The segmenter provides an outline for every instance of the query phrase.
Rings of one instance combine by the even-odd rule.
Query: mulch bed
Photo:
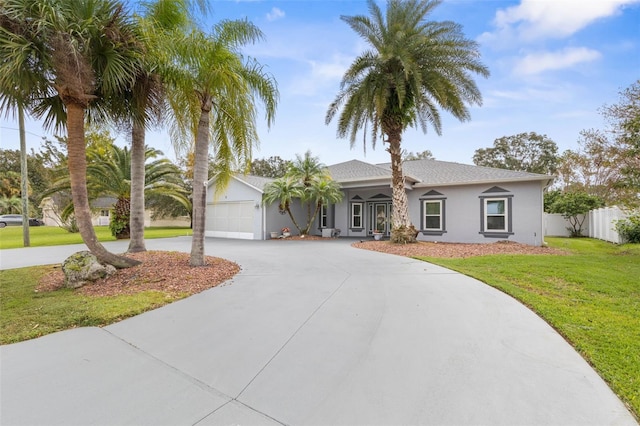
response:
[[[508,241],[502,241],[483,244],[420,242],[413,244],[393,244],[388,241],[365,241],[352,244],[353,247],[386,253],[409,257],[463,258],[478,256],[501,254],[553,255],[563,255],[568,254],[564,251],[547,247],[532,246]]]
[[[75,290],[80,294],[97,297],[135,294],[144,291],[154,290],[173,295],[191,295],[216,286],[230,279],[240,271],[240,267],[236,263],[216,257],[206,256],[207,265],[202,267],[190,267],[189,262],[189,254],[180,252],[152,251],[138,253],[126,254],[126,256],[142,261],[141,265],[119,270],[113,276],[100,280]],[[42,278],[35,291],[39,292],[53,291],[64,287],[64,273],[58,268]]]

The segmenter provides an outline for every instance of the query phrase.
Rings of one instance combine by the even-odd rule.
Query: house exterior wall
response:
[[[213,237],[249,239],[264,239],[262,195],[260,191],[235,179],[231,179],[226,189],[220,194],[214,194],[214,186],[209,187],[207,193],[207,210],[205,222],[205,235]],[[251,222],[248,226],[248,232],[220,231],[215,229],[217,225],[212,214],[216,204],[226,204],[233,204],[233,205],[246,210],[246,206],[250,206],[252,214],[250,219],[243,218],[244,221],[250,220]]]
[[[368,216],[368,205],[375,202],[386,203],[391,201],[391,188],[387,185],[383,186],[366,188],[350,188],[344,190],[344,196],[342,202],[335,205],[334,212],[334,217],[330,219],[330,223],[334,223],[334,228],[340,229],[340,237],[357,237],[364,238],[370,235],[368,228],[369,223]],[[351,213],[354,203],[362,203],[363,208],[362,217],[363,222],[361,227],[351,227]]]
[[[543,245],[543,206],[542,183],[538,181],[531,182],[509,182],[497,184],[482,184],[417,188],[407,192],[410,218],[415,227],[421,231],[417,239],[425,241],[479,243],[490,243],[500,240],[514,241],[531,245]],[[335,206],[334,227],[341,230],[341,236],[366,238],[371,236],[369,223],[371,219],[369,212],[369,203],[383,203],[391,200],[391,188],[387,186],[372,188],[353,188],[344,190],[345,194],[343,201]],[[508,232],[482,232],[484,217],[482,213],[484,198],[490,199],[504,199],[508,208],[507,215],[510,228]],[[443,216],[444,226],[443,233],[423,232],[423,211],[422,204],[425,199],[444,201]],[[351,228],[351,209],[354,202],[363,204],[363,227],[359,229]],[[506,192],[484,192],[496,186]]]
[[[300,234],[293,224],[288,214],[280,214],[278,203],[274,203],[268,206],[265,206],[266,212],[266,239],[270,239],[270,232],[277,232],[280,236],[282,228],[287,227],[290,229],[292,235]],[[293,215],[300,226],[304,226],[306,223],[306,209],[303,209],[299,201],[294,201],[290,207]],[[310,233],[313,234],[313,227]]]
[[[411,222],[421,231],[417,239],[424,241],[482,243],[489,243],[501,240],[515,241],[526,244],[539,246],[543,244],[543,207],[542,184],[538,181],[531,182],[508,182],[497,184],[483,184],[426,188],[416,188],[408,194]],[[505,199],[509,201],[507,215],[510,227],[509,232],[482,232],[484,218],[482,205],[485,198],[490,199]],[[421,203],[426,199],[444,199],[444,232],[439,235],[435,233],[423,232]],[[431,191],[437,192],[443,195],[425,195]],[[490,191],[494,186],[506,191]]]
[[[490,243],[501,240],[514,241],[531,245],[542,245],[544,232],[543,215],[543,183],[539,181],[513,182],[474,184],[416,188],[407,191],[410,219],[419,231],[418,240],[425,241],[478,243]],[[271,231],[280,235],[283,227],[289,227],[293,235],[298,234],[288,214],[280,214],[277,203],[262,205],[262,192],[233,178],[226,190],[214,200],[212,190],[207,191],[208,206],[206,236],[236,238],[269,239]],[[370,238],[377,214],[373,209],[378,206],[387,212],[387,218],[391,216],[391,189],[389,184],[369,187],[344,189],[343,201],[331,207],[328,219],[329,227],[339,229],[341,237]],[[244,203],[243,212],[253,211],[251,228],[239,234],[214,232],[213,218],[209,214],[215,203]],[[442,210],[441,219],[442,229],[438,231],[425,229],[423,221],[424,213],[424,200],[439,200]],[[497,230],[487,221],[496,219],[495,214],[489,215],[488,210],[495,207],[496,202],[504,204],[506,210],[502,215],[505,221],[504,230]],[[295,200],[290,207],[300,227],[306,224],[306,206]],[[354,203],[359,205],[362,214],[360,226],[352,226],[352,214]],[[317,216],[310,230],[310,235],[322,235]],[[388,224],[385,230],[388,236]]]

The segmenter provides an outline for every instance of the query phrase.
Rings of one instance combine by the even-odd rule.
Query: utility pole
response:
[[[21,167],[21,191],[23,234],[23,243],[24,247],[30,247],[30,242],[29,216],[28,201],[28,176],[27,163],[26,140],[24,118],[24,110],[22,105],[18,102],[18,113],[19,127]]]

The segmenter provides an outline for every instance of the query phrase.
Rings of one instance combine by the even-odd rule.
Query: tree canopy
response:
[[[577,149],[565,151],[560,158],[558,169],[558,186],[569,191],[583,191],[603,199],[607,205],[619,204],[634,207],[640,204],[640,79],[620,93],[619,103],[601,108],[600,112],[608,122],[608,127],[604,129],[590,129],[581,131]]]
[[[258,176],[273,178],[278,178],[282,177],[286,174],[287,170],[291,163],[289,160],[284,160],[278,156],[273,156],[263,159],[256,159],[251,162],[250,171],[251,174]]]
[[[403,149],[402,159],[403,161],[407,161],[427,159],[431,159],[431,160],[435,159],[431,151],[429,150],[425,150],[420,152],[416,152],[416,153],[410,151],[408,152],[404,150]]]
[[[509,136],[504,136],[494,140],[493,147],[477,149],[474,154],[473,161],[474,165],[551,175],[555,174],[558,162],[558,151],[557,144],[551,139],[545,135],[540,135],[534,132],[530,132]]]

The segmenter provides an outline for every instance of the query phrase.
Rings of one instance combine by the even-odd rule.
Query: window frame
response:
[[[356,202],[351,202],[349,210],[349,220],[350,230],[355,231],[362,231],[364,228],[364,221],[365,201],[358,201]],[[360,218],[360,226],[355,226],[355,218]],[[354,212],[356,206],[360,208],[358,216]]]
[[[514,234],[513,231],[513,195],[494,195],[490,196],[480,196],[480,234],[487,238],[504,238]],[[488,214],[488,202],[503,201],[505,210],[503,214]],[[500,229],[489,229],[488,218],[491,217],[497,217],[503,215],[505,223],[504,228]]]
[[[320,229],[328,228],[329,210],[329,209],[328,205],[324,204],[322,204],[320,209],[319,216],[319,225]]]
[[[420,232],[424,235],[431,235],[440,236],[447,233],[446,226],[446,197],[432,197],[426,198],[420,198],[420,214],[421,220],[420,224],[421,228]],[[440,203],[440,229],[432,228],[426,228],[426,219],[427,215],[426,210],[426,203]],[[434,214],[429,216],[435,216]]]

